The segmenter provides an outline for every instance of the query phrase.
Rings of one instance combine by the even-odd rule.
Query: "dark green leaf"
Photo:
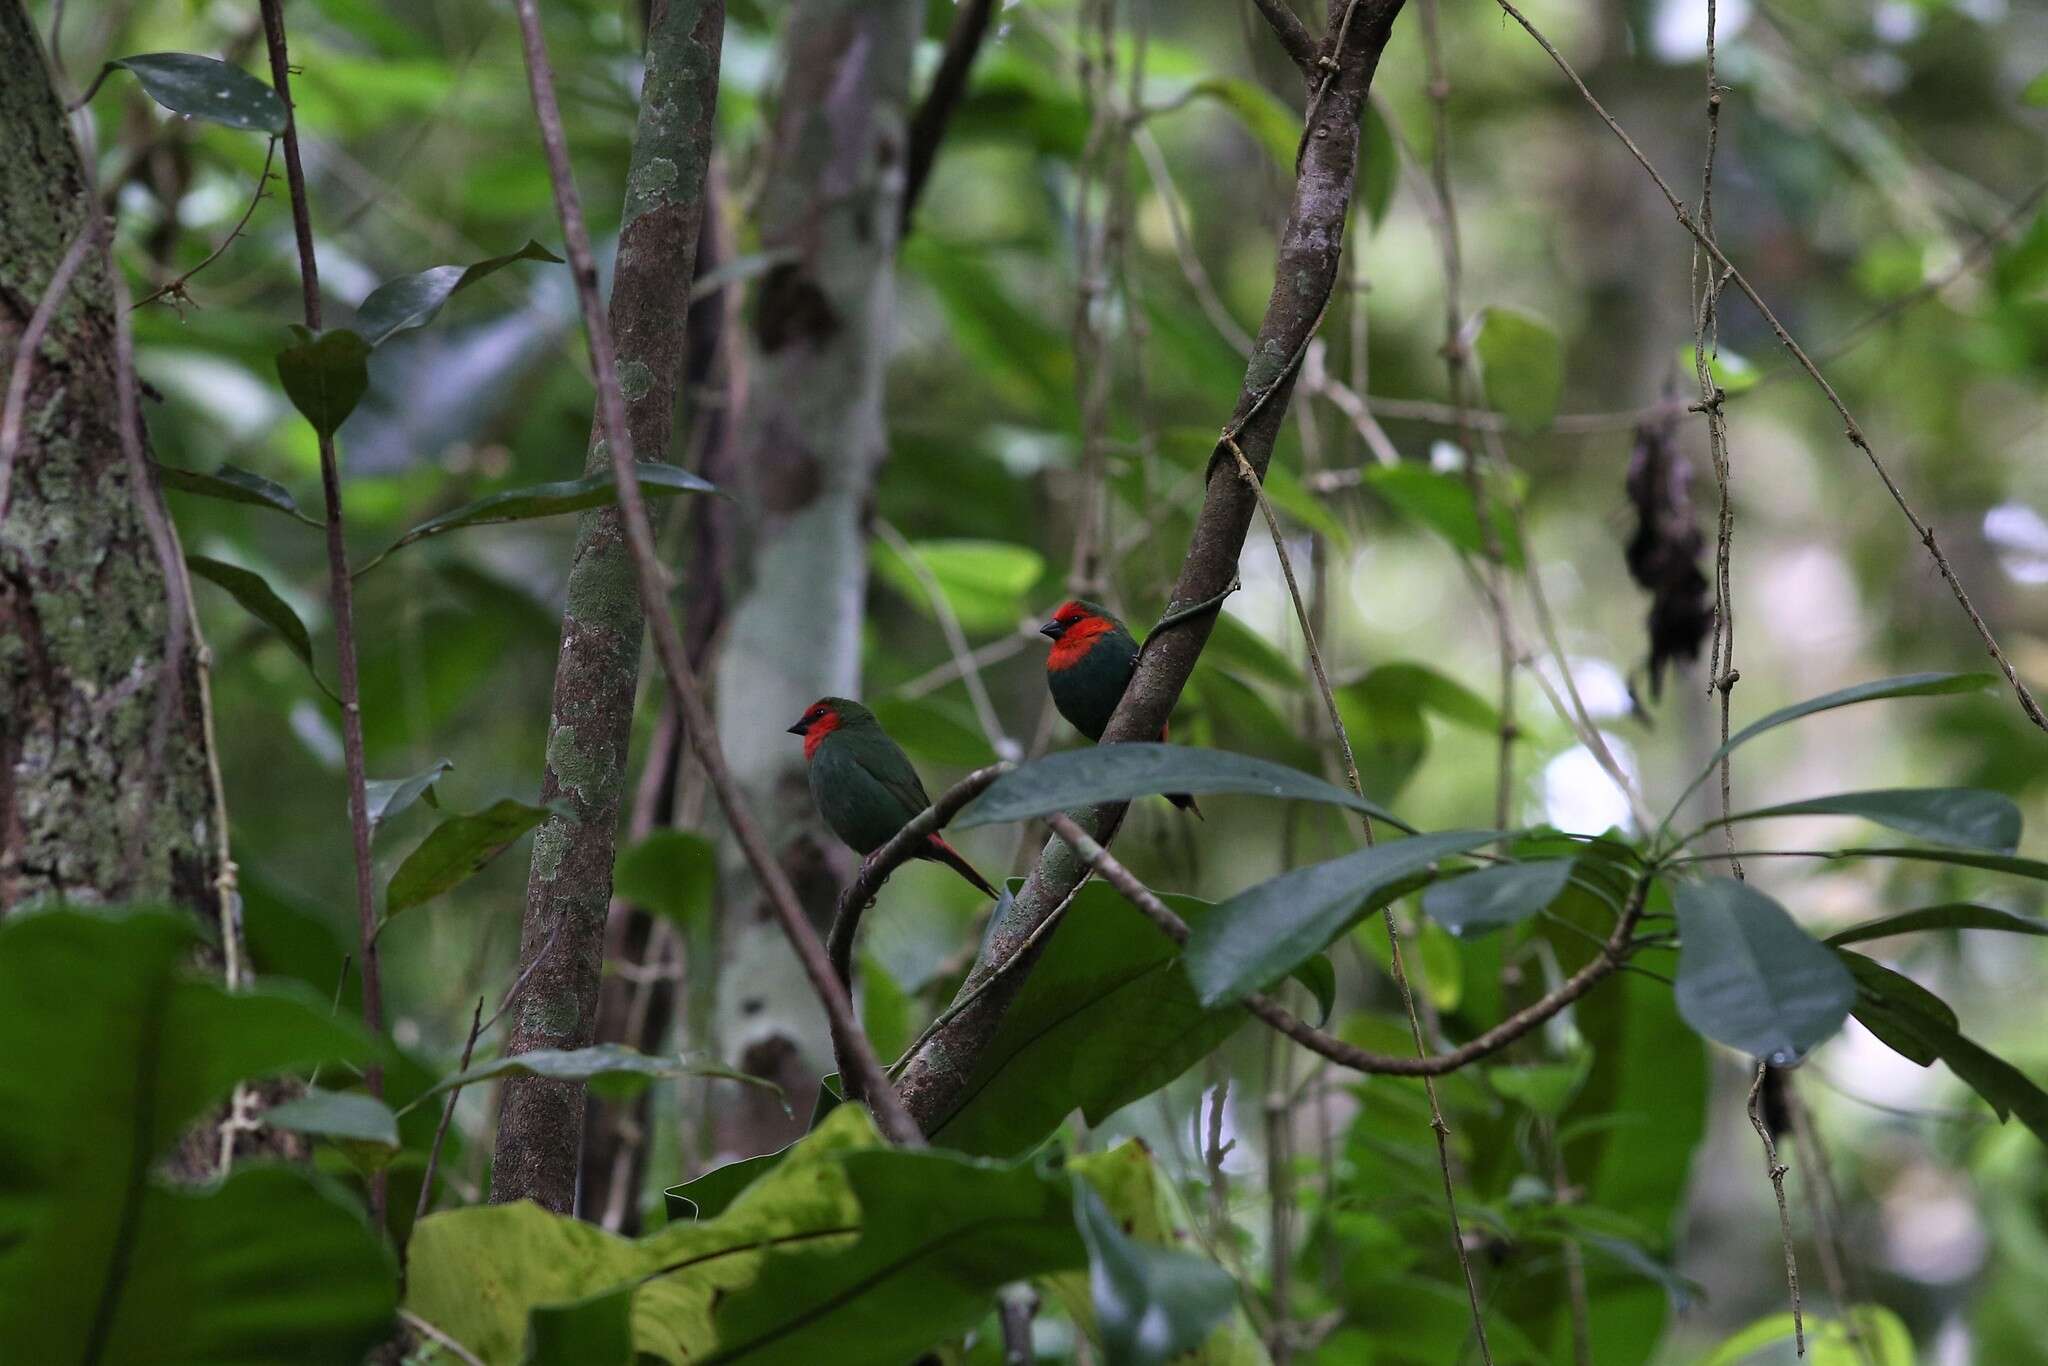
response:
[[[614,473],[608,469],[576,480],[541,484],[507,490],[478,499],[412,528],[391,545],[353,571],[358,577],[398,550],[421,540],[461,528],[556,516],[609,505],[615,501]],[[638,484],[644,498],[665,497],[687,492],[717,492],[714,486],[695,474],[667,464],[643,463],[637,466]]]
[[[365,792],[369,821],[373,830],[402,813],[424,798],[430,806],[439,806],[434,784],[454,767],[452,760],[442,759],[426,770],[401,779],[365,781]]]
[[[1412,661],[1399,661],[1374,668],[1362,679],[1377,695],[1407,699],[1421,709],[1470,730],[1494,734],[1499,728],[1499,715],[1494,706],[1454,679],[1425,664]]]
[[[632,1314],[635,1286],[629,1282],[575,1301],[534,1307],[529,1316],[529,1334],[522,1366],[624,1366],[634,1359]]]
[[[1230,1276],[1214,1263],[1190,1253],[1143,1244],[1126,1235],[1094,1189],[1084,1181],[1074,1183],[1074,1218],[1089,1251],[1091,1293],[1096,1321],[1109,1360],[1122,1366],[1161,1366],[1174,1357],[1197,1348],[1235,1305],[1236,1287]]]
[[[311,527],[320,528],[324,524],[305,514],[287,489],[274,481],[225,463],[212,475],[173,466],[159,464],[154,467],[162,483],[173,490],[280,511]]]
[[[1675,994],[1681,1014],[1700,1034],[1747,1053],[1785,1065],[1838,1031],[1855,1001],[1855,984],[1836,956],[1801,929],[1778,903],[1743,882],[1719,877],[1678,885],[1674,896],[1681,946]]]
[[[302,327],[294,327],[299,341],[277,354],[277,370],[288,397],[321,437],[331,437],[358,404],[368,387],[367,360],[372,348],[358,335],[348,329],[324,331],[316,336]]]
[[[314,668],[311,641],[306,628],[293,609],[275,593],[260,574],[233,564],[203,556],[187,554],[185,563],[193,573],[225,589],[251,615],[275,632],[307,668],[321,688],[327,691]]]
[[[2024,877],[2039,881],[2048,881],[2048,863],[2019,857],[1959,850],[1919,847],[1865,847],[1838,851],[1834,856],[1838,858],[1888,858],[1971,867]]]
[[[704,922],[710,912],[716,891],[716,849],[707,838],[694,832],[670,829],[653,832],[619,854],[614,870],[613,895],[684,928]]]
[[[1489,1068],[1486,1073],[1487,1081],[1496,1092],[1523,1105],[1533,1112],[1551,1120],[1557,1119],[1578,1093],[1589,1073],[1592,1061],[1592,1050],[1580,1046],[1567,1060]]]
[[[1386,895],[1432,873],[1438,862],[1502,838],[1495,831],[1456,831],[1385,842],[1335,860],[1299,869],[1255,886],[1222,903],[1193,931],[1186,952],[1186,970],[1203,1004],[1214,1007],[1260,991],[1327,946]]]
[[[354,328],[372,348],[397,332],[427,324],[453,294],[507,266],[523,260],[561,264],[562,260],[531,239],[521,250],[466,266],[444,265],[387,281],[365,298],[359,307]]]
[[[1491,307],[1484,310],[1474,346],[1480,365],[1485,392],[1490,404],[1504,415],[1511,429],[1526,436],[1545,429],[1556,414],[1563,387],[1563,349],[1557,334],[1549,325],[1529,315],[1510,309]]]
[[[152,1174],[192,1124],[237,1084],[327,1062],[369,1062],[376,1045],[310,992],[262,983],[235,993],[186,973],[197,939],[189,913],[17,909],[0,926],[0,1113],[0,1356],[20,1362],[204,1361],[252,1366],[281,1360],[352,1363],[390,1332],[394,1269],[360,1212],[327,1183],[295,1168],[242,1166],[219,1188],[175,1189]]]
[[[1390,131],[1376,108],[1367,107],[1362,120],[1358,195],[1360,204],[1371,224],[1378,226],[1384,219],[1397,185],[1399,173],[1399,155]]]
[[[2039,919],[1972,903],[1949,903],[1898,914],[1848,928],[1828,937],[1827,943],[1837,946],[1899,934],[1928,930],[1973,929],[1997,930],[2048,937],[2048,923]]]
[[[871,559],[875,572],[923,614],[932,615],[931,593],[917,570],[928,573],[963,629],[977,633],[1013,629],[1028,611],[1027,595],[1044,574],[1045,558],[1031,547],[1007,541],[954,538],[918,541],[909,545],[917,563],[913,564],[886,542],[877,541]]]
[[[1655,1256],[1635,1242],[1609,1234],[1589,1231],[1576,1231],[1570,1236],[1583,1246],[1601,1253],[1628,1270],[1661,1286],[1670,1300],[1672,1309],[1683,1314],[1703,1296],[1702,1287],[1680,1274],[1667,1260]]]
[[[1212,77],[1198,82],[1188,89],[1184,98],[1209,97],[1232,112],[1255,141],[1261,145],[1283,173],[1292,174],[1302,131],[1299,117],[1262,86],[1247,80],[1224,77]]]
[[[1433,736],[1418,701],[1400,689],[1387,689],[1372,674],[1335,690],[1335,697],[1352,746],[1362,785],[1391,797],[1399,794],[1426,758]]]
[[[1993,791],[1967,788],[1881,789],[1846,793],[1778,805],[1737,814],[1732,819],[1739,821],[1783,816],[1814,815],[1839,815],[1860,817],[1901,832],[1941,844],[1965,846],[2010,854],[2017,846],[2022,822],[2020,810],[2010,798]]]
[[[274,91],[255,76],[217,59],[186,53],[167,52],[133,55],[108,61],[107,69],[122,68],[132,72],[152,99],[172,111],[239,129],[282,135],[286,124],[286,110]]]
[[[1433,884],[1424,891],[1421,901],[1424,912],[1451,933],[1462,936],[1481,934],[1526,920],[1551,904],[1569,882],[1574,864],[1561,859],[1541,862],[1501,864]]]
[[[444,893],[469,878],[552,813],[547,809],[504,798],[483,812],[450,817],[437,826],[394,872],[386,895],[386,920]]]
[[[338,1141],[359,1142],[396,1150],[400,1142],[396,1116],[381,1100],[366,1094],[308,1088],[302,1096],[266,1111],[262,1118],[270,1127]]]
[[[773,1082],[721,1067],[689,1063],[680,1058],[650,1056],[618,1043],[606,1043],[573,1050],[536,1049],[487,1062],[442,1079],[424,1094],[431,1095],[507,1075],[540,1077],[551,1080],[587,1082],[594,1093],[608,1099],[631,1098],[656,1079],[690,1076],[733,1081],[777,1091]]]
[[[992,763],[996,757],[985,734],[974,723],[971,712],[964,714],[938,697],[922,697],[913,702],[884,697],[869,704],[886,731],[914,758],[949,767],[973,768]]]
[[[1314,1022],[1319,1029],[1326,1024],[1334,1010],[1337,984],[1334,965],[1328,954],[1319,954],[1304,962],[1289,975],[1309,990],[1317,1002],[1318,1014]]]
[[[690,1181],[667,1188],[664,1192],[665,1207],[670,1221],[712,1219],[721,1215],[737,1196],[782,1159],[787,1148],[729,1162]]]
[[[1202,656],[1202,664],[1222,667],[1252,679],[1278,685],[1284,688],[1298,688],[1304,685],[1304,676],[1299,666],[1250,627],[1228,612],[1218,612],[1215,617],[1213,630]]]
[[[1363,472],[1363,482],[1405,516],[1437,534],[1467,554],[1485,555],[1487,546],[1469,483],[1462,475],[1437,471],[1415,462],[1396,465],[1376,465]],[[1489,500],[1496,538],[1508,567],[1519,571],[1524,565],[1523,549],[1500,497]]]
[[[1099,802],[1126,801],[1150,794],[1184,792],[1199,796],[1211,793],[1239,793],[1339,805],[1368,814],[1404,830],[1411,828],[1373,803],[1303,772],[1240,754],[1159,743],[1133,743],[1100,746],[1058,753],[1023,765],[996,781],[952,822],[956,829],[1028,819]]]

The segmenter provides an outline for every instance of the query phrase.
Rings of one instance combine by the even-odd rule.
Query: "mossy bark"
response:
[[[5,520],[0,522],[0,910],[60,897],[76,902],[172,901],[212,916],[217,848],[195,662],[187,651],[176,678],[166,678],[167,586],[138,502],[158,491],[136,488],[124,461],[118,422],[113,290],[104,252],[94,249],[67,291],[35,358]],[[0,234],[0,386],[14,369],[23,330],[91,210],[84,168],[21,0],[0,2]],[[168,684],[173,708],[159,758],[152,764],[150,739]]]
[[[552,817],[535,835],[521,942],[522,969],[545,950],[515,1010],[507,1052],[587,1047],[594,1037],[614,857],[645,619],[618,513],[609,508],[583,517],[574,553],[550,718],[542,800],[565,802],[568,814]],[[656,0],[649,9],[646,72],[630,164],[610,310],[633,449],[642,460],[666,460],[686,348],[686,320],[711,150],[724,16],[724,0]],[[581,1084],[517,1078],[504,1086],[493,1171],[493,1200],[531,1199],[560,1213],[575,1207],[585,1088]],[[586,474],[611,468],[605,442],[594,437],[585,462]]]
[[[845,864],[811,808],[800,746],[785,729],[819,695],[858,695],[867,570],[867,513],[886,448],[883,383],[893,328],[894,265],[905,182],[912,59],[925,8],[918,0],[796,0],[786,20],[781,91],[757,219],[759,250],[784,258],[762,279],[748,337],[747,406],[740,423],[741,523],[729,627],[716,672],[717,723],[729,763],[807,908],[821,926],[829,921]],[[721,893],[726,953],[719,979],[728,984],[719,1001],[720,1038],[733,1064],[772,1076],[797,1099],[795,1119],[751,1091],[720,1116],[719,1147],[759,1152],[796,1136],[814,1080],[832,1065],[823,1017],[734,842],[726,841]]]

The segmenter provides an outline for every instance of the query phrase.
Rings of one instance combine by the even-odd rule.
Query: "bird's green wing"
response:
[[[907,820],[930,805],[930,800],[913,765],[895,742],[884,735],[861,736],[861,742],[854,750],[854,757],[863,770],[906,808],[903,819]]]

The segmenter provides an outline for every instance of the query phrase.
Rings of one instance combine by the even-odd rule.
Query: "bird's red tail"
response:
[[[1000,894],[961,854],[939,836],[935,834],[930,837],[928,848],[920,857],[944,864],[957,872],[984,894],[992,899],[1000,900]]]

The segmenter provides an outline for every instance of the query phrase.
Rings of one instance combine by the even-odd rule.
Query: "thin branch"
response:
[[[963,655],[952,655],[944,662],[893,689],[894,696],[906,701],[916,700],[934,692],[954,681],[1020,654],[1040,639],[1035,629],[1027,625]]]
[[[398,1312],[400,1319],[413,1330],[451,1352],[468,1366],[487,1366],[484,1361],[459,1341],[413,1311],[401,1307]]]
[[[1004,732],[960,622],[938,578],[907,539],[886,518],[876,517],[871,524],[876,534],[901,559],[919,583],[937,619],[986,739],[999,760],[1013,761],[1022,756],[1021,746]]]
[[[1850,1285],[1848,1248],[1842,1236],[1840,1197],[1818,1126],[1798,1089],[1793,1071],[1781,1070],[1778,1077],[1781,1098],[1792,1122],[1794,1136],[1805,1163],[1802,1186],[1808,1199],[1822,1274],[1845,1331],[1866,1366],[1881,1366],[1855,1307],[1865,1301]]]
[[[922,1145],[922,1135],[888,1083],[827,955],[790,882],[750,812],[726,762],[713,718],[690,668],[668,602],[668,575],[661,566],[639,484],[609,323],[598,296],[596,264],[573,176],[536,0],[515,0],[530,90],[584,322],[592,366],[597,378],[599,410],[612,460],[623,529],[658,658],[690,742],[748,862],[827,1015],[835,1037],[835,1049],[852,1064],[842,1073],[865,1092],[882,1133],[900,1145]]]
[[[1767,1172],[1775,1197],[1779,1219],[1784,1262],[1795,1328],[1796,1355],[1804,1357],[1803,1307],[1784,1181],[1788,1168],[1780,1162],[1772,1136],[1761,1112],[1762,1089],[1769,1065],[1767,1060],[1759,1060],[1747,1104],[1747,1113],[1761,1143]]]
[[[155,291],[136,302],[132,307],[138,309],[160,298],[170,297],[190,302],[190,296],[185,287],[191,279],[217,261],[244,232],[258,205],[267,197],[267,188],[278,142],[274,136],[267,146],[265,160],[247,208],[231,230],[205,259]]]
[[[915,212],[949,124],[965,94],[974,61],[983,46],[998,6],[997,0],[962,0],[949,30],[942,55],[927,92],[910,119],[907,132],[906,175],[898,222],[898,240],[909,237]]]
[[[433,1187],[443,1146],[462,1088],[458,1085],[449,1090],[429,1150],[414,1215],[414,1224],[425,1218],[430,1205]],[[482,1012],[484,998],[479,996],[468,1035],[457,1071],[464,1074],[468,1071],[476,1044],[483,1028]]]
[[[33,370],[44,338],[68,290],[98,238],[105,216],[92,208],[60,260],[18,341],[0,418],[0,520],[4,520],[9,504],[12,470],[20,443],[23,417]]]
[[[1273,30],[1281,46],[1288,56],[1305,75],[1313,77],[1318,68],[1318,44],[1305,25],[1285,0],[1254,0],[1255,7]]]
[[[1639,146],[1592,93],[1577,72],[1550,41],[1508,0],[1495,0],[1502,10],[1539,44],[1657,186],[1678,222],[1748,299],[1782,345],[1824,395],[1843,423],[1845,438],[1864,455],[1922,544],[2013,692],[2023,712],[2036,726],[2048,731],[2048,719],[1968,595],[1930,526],[1922,521],[1836,391],[1755,288],[1676,195]]]
[[[353,848],[363,1021],[373,1037],[383,1034],[383,1013],[365,777],[364,745],[358,668],[353,626],[352,583],[349,575],[337,457],[332,433],[318,433],[331,605],[335,631],[347,794]],[[281,0],[260,0],[274,89],[286,112],[282,137],[300,272],[305,325],[317,333],[322,327],[321,299],[308,198],[290,89],[290,66]],[[376,1223],[383,1223],[387,1181],[381,1171],[371,1179],[371,1204]],[[366,1085],[372,1097],[383,1097],[382,1067],[373,1065],[365,1070]]]

